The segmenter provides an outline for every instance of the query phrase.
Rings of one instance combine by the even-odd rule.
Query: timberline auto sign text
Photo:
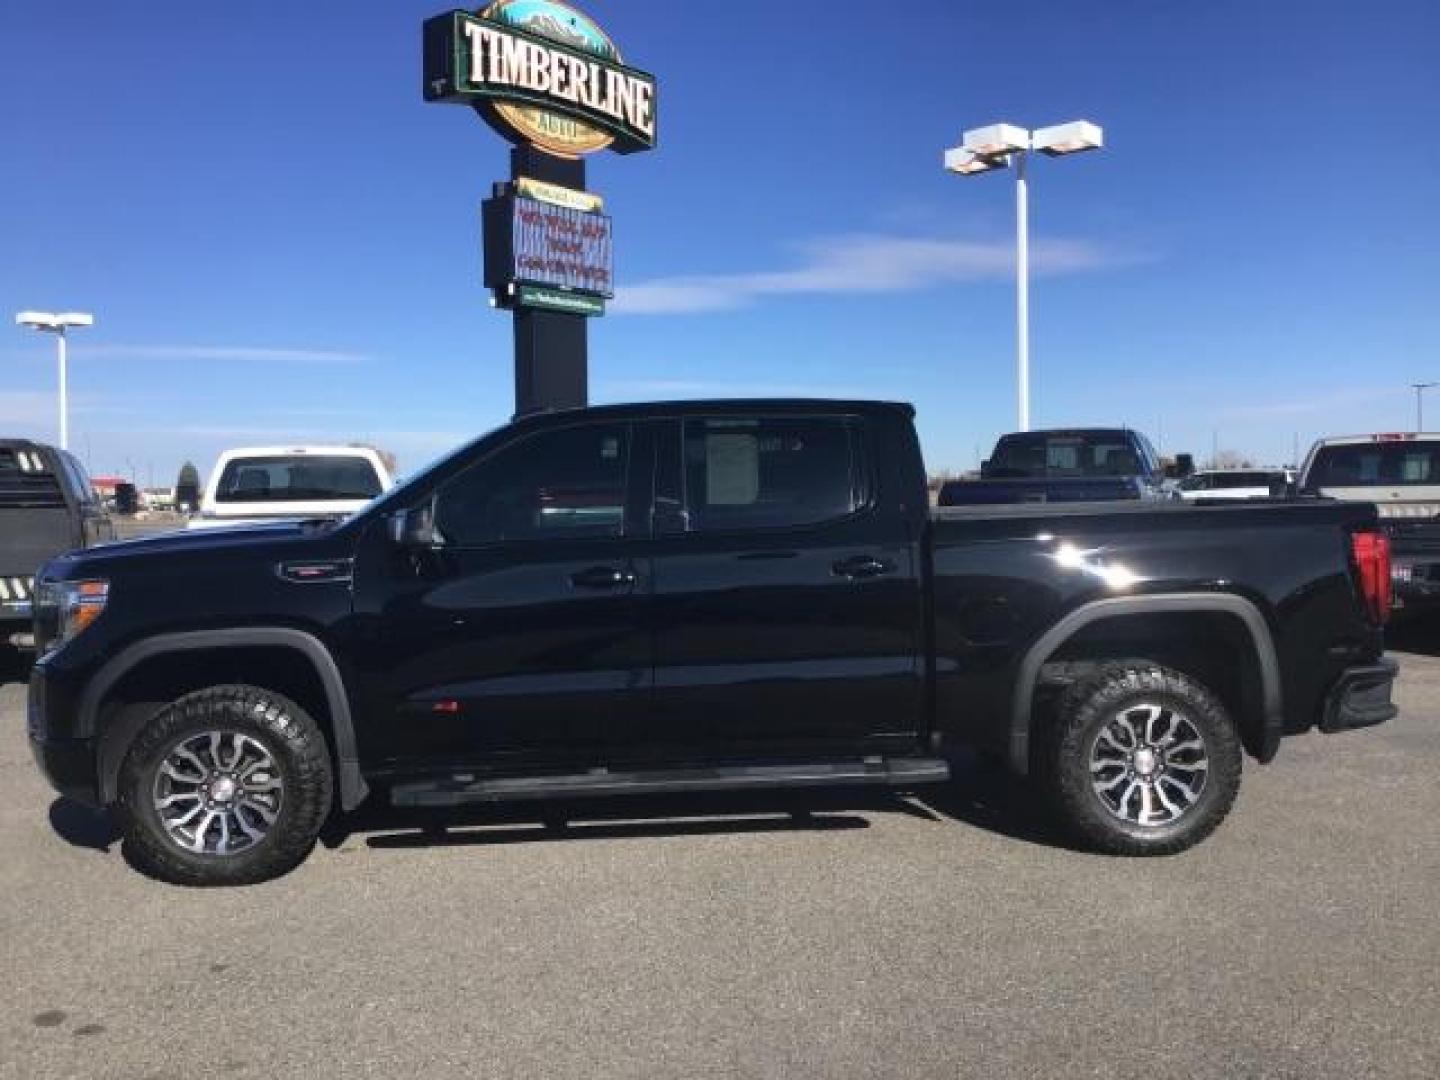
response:
[[[615,136],[615,150],[628,151],[653,148],[656,134],[655,78],[646,72],[563,45],[531,33],[463,11],[455,11],[440,18],[450,20],[444,48],[429,56],[425,96],[430,100],[496,99],[516,102],[565,114],[602,128]],[[448,60],[448,71],[436,71],[436,64]]]

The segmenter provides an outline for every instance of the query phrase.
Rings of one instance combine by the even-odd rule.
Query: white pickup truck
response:
[[[1343,500],[1374,502],[1391,541],[1394,604],[1396,609],[1413,614],[1440,609],[1440,433],[1411,433],[1405,432],[1324,438],[1316,443],[1305,464],[1300,481],[1301,492]]]
[[[351,446],[243,447],[223,452],[213,468],[201,500],[199,514],[189,521],[189,528],[253,525],[290,520],[346,516],[390,488],[394,481],[380,454],[372,448]]]

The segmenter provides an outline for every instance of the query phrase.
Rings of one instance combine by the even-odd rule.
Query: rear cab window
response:
[[[361,456],[297,454],[234,458],[227,462],[216,485],[215,498],[216,503],[235,503],[342,500],[348,501],[370,499],[381,493],[383,485],[377,470],[369,459]]]
[[[1122,432],[1110,433],[1015,433],[1001,438],[992,457],[982,468],[984,478],[1015,478],[1131,476],[1153,471],[1153,467],[1142,461],[1142,451]]]
[[[1316,452],[1306,479],[1307,486],[1313,488],[1336,488],[1369,486],[1440,485],[1440,441],[1405,440],[1364,443],[1323,445]]]

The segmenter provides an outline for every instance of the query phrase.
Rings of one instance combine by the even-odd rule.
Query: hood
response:
[[[67,554],[51,562],[47,568],[47,577],[72,578],[103,567],[119,567],[133,561],[234,552],[238,557],[250,552],[261,554],[306,542],[318,535],[328,535],[328,531],[318,530],[313,523],[290,522],[265,525],[190,531],[180,530],[106,544]]]

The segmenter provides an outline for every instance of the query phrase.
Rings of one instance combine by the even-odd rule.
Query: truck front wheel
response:
[[[1217,829],[1238,795],[1242,763],[1241,745],[1228,711],[1215,695],[1188,675],[1153,663],[1128,661],[1102,667],[1094,676],[1071,685],[1058,703],[1054,722],[1040,746],[1040,771],[1063,824],[1086,846],[1105,853],[1121,855],[1165,855],[1184,851]]]
[[[325,738],[313,719],[294,702],[277,693],[247,685],[221,685],[188,694],[163,709],[138,733],[124,760],[119,777],[119,806],[127,849],[137,864],[163,881],[196,886],[249,884],[279,876],[300,863],[309,853],[331,806],[332,774]]]

